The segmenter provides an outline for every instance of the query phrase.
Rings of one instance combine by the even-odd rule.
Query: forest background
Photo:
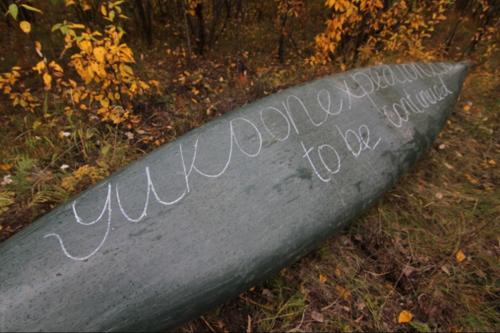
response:
[[[0,240],[4,240],[59,204],[160,145],[232,109],[282,89],[329,74],[363,66],[414,61],[469,61],[471,68],[460,99],[443,132],[415,168],[360,219],[304,259],[204,316],[179,328],[184,332],[381,330],[386,331],[499,331],[500,179],[500,145],[499,0],[129,0],[0,0],[0,114]]]

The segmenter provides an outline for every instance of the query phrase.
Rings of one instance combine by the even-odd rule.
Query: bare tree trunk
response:
[[[148,45],[152,45],[152,11],[151,0],[135,0],[135,6],[137,10],[138,15],[142,32],[147,41]]]
[[[485,16],[485,18],[481,25],[478,29],[465,54],[469,55],[473,53],[475,50],[477,46],[481,41],[483,37],[486,32],[488,27],[492,22],[494,19],[494,15],[496,12],[500,7],[497,3],[496,7],[494,6],[490,7],[488,11]]]
[[[242,9],[243,5],[242,4],[242,0],[237,0],[236,5],[236,17],[239,18],[243,19],[243,13]]]
[[[470,0],[456,0],[455,5],[455,9],[458,17],[457,17],[456,21],[453,26],[449,33],[445,43],[445,52],[449,54],[449,51],[456,35],[456,33],[461,22],[462,21],[467,9],[470,5],[471,4]]]
[[[198,54],[203,55],[203,54],[205,47],[206,36],[205,35],[205,30],[203,14],[203,3],[198,3],[195,8],[195,14],[198,20],[197,43],[197,50]]]
[[[456,0],[455,5],[455,7],[460,14],[461,15],[463,15],[464,14],[466,9],[468,8],[470,4],[470,0]]]
[[[366,26],[369,18],[365,16],[357,30],[359,31],[355,41],[353,52],[353,56],[351,61],[351,65],[355,65],[357,63],[359,55],[359,48],[366,42],[368,38],[368,34],[365,31]]]
[[[189,59],[191,59],[192,55],[192,51],[190,34],[191,32],[188,20],[187,9],[186,0],[182,0],[182,2],[184,22],[186,37],[187,46]]]
[[[225,5],[227,14],[227,19],[229,19],[231,15],[231,0],[224,0]]]
[[[456,21],[449,34],[446,40],[445,45],[445,53],[449,53],[449,51],[453,42],[460,23],[462,19],[462,16],[459,16],[456,20]]]
[[[217,30],[217,26],[220,20],[221,9],[223,4],[220,0],[212,0],[212,18],[211,25],[209,30],[208,45],[211,48],[215,40],[216,30]]]
[[[282,14],[281,18],[280,31],[280,35],[278,49],[278,54],[280,63],[283,64],[285,61],[285,54],[286,34],[286,26],[288,17],[287,14]]]

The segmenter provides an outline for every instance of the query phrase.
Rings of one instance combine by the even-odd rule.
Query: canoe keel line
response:
[[[441,129],[457,98],[467,69],[465,64],[435,63],[416,63],[365,68],[327,77],[274,94],[225,115],[156,150],[44,216],[0,245],[0,331],[138,331],[172,328],[235,295],[304,255],[326,237],[357,216],[386,191],[432,142]]]

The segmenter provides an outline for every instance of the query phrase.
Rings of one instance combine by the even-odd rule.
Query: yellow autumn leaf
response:
[[[90,83],[94,77],[94,72],[91,67],[92,66],[88,66],[81,74],[82,77],[85,81],[85,83]]]
[[[480,183],[480,181],[478,179],[471,175],[467,173],[464,174],[464,175],[467,180],[472,184],[475,185],[479,185]]]
[[[402,324],[407,323],[408,323],[413,319],[413,315],[410,311],[404,310],[400,312],[398,318],[398,323]]]
[[[93,51],[93,53],[95,57],[98,62],[102,63],[105,61],[105,57],[106,51],[104,47],[96,47]]]
[[[116,114],[113,113],[109,114],[109,118],[114,124],[118,124],[122,122],[123,122],[124,119],[118,115]]]
[[[347,289],[339,285],[336,285],[335,288],[336,291],[342,299],[347,301],[348,300],[352,297],[351,292]]]
[[[80,101],[80,96],[81,96],[79,91],[75,90],[74,92],[73,90],[72,96],[71,94],[72,100],[75,103],[79,103]]]
[[[95,73],[101,78],[102,78],[106,77],[106,73],[104,64],[102,62],[96,63],[97,62],[92,62],[91,64],[90,62],[90,67],[89,67],[93,73]]]
[[[458,250],[455,256],[457,262],[459,263],[463,262],[466,258],[466,256],[462,250]]]
[[[35,49],[37,53],[40,57],[43,57],[42,50],[42,46],[40,42],[39,41],[35,41]]]
[[[6,172],[10,171],[12,169],[12,165],[7,163],[0,163],[0,170]]]
[[[107,15],[107,10],[105,5],[101,5],[100,9],[102,14],[102,15],[106,17]]]
[[[79,42],[78,45],[81,50],[89,54],[92,49],[92,45],[90,41],[86,40],[83,40]]]
[[[133,76],[134,74],[133,69],[129,66],[128,65],[120,64],[120,71],[122,75],[127,76]]]
[[[110,104],[108,99],[105,97],[100,100],[100,103],[104,108],[108,108]]]
[[[51,87],[52,78],[50,74],[46,73],[44,73],[43,76],[43,80],[45,87],[46,90],[49,90]]]
[[[63,70],[61,66],[54,61],[52,61],[49,63],[49,67],[51,67],[54,71],[59,72],[63,72]]]
[[[24,33],[29,33],[31,30],[31,24],[27,21],[21,21],[19,24],[19,25],[21,29]]]
[[[85,25],[81,24],[71,23],[73,24],[69,24],[68,27],[72,29],[84,29],[86,28]]]
[[[38,62],[32,69],[40,74],[44,71],[46,67],[45,64],[44,60],[42,60]]]
[[[323,274],[319,274],[319,281],[322,285],[323,284],[327,281],[327,277]]]

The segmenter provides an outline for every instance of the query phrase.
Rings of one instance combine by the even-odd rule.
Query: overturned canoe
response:
[[[319,79],[310,83],[285,90],[229,113],[160,148],[59,207],[0,245],[0,330],[5,331],[138,331],[172,328],[240,292],[300,257],[341,226],[358,215],[385,191],[434,139],[454,105],[466,72],[466,65],[439,63],[429,64],[417,63],[366,68]]]

